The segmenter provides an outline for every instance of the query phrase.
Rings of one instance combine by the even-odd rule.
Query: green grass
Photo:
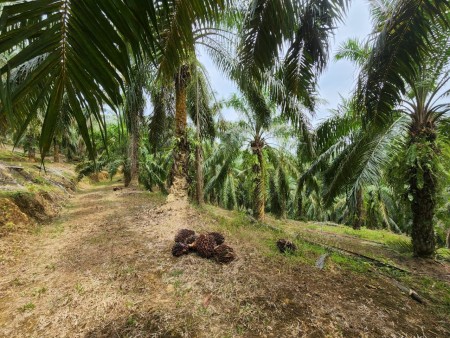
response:
[[[437,253],[438,257],[440,257],[446,260],[450,260],[450,249],[446,248],[439,248],[436,253]]]
[[[19,311],[23,313],[23,312],[32,311],[34,308],[35,310],[35,304],[31,302],[28,303],[19,308]]]
[[[33,294],[34,296],[39,297],[40,297],[47,292],[47,288],[46,287],[42,287],[37,289],[36,290]]]
[[[330,257],[329,258],[331,262],[345,270],[349,270],[360,273],[366,273],[370,270],[371,264],[360,259],[358,259],[337,253],[332,253]]]
[[[51,227],[51,233],[53,238],[55,238],[62,234],[65,230],[65,221],[62,219],[56,219],[58,220],[54,221]]]
[[[0,160],[10,162],[18,162],[25,161],[28,159],[26,154],[22,152],[14,151],[9,150],[2,147],[0,147]]]
[[[281,227],[271,227],[261,223],[252,223],[244,213],[236,211],[227,211],[210,205],[206,205],[200,209],[206,212],[209,217],[215,220],[219,231],[231,233],[235,237],[258,248],[259,253],[270,259],[276,260],[283,259],[284,263],[290,264],[294,266],[300,264],[306,264],[314,266],[321,255],[327,252],[327,249],[322,246],[310,243],[301,239],[300,237],[293,237]],[[361,259],[338,253],[331,253],[325,265],[325,269],[329,269],[332,264],[336,267],[361,273],[367,272],[370,266],[370,264]],[[297,246],[297,251],[290,253],[280,253],[276,245],[276,241],[281,238],[285,238],[291,241]]]
[[[178,277],[182,275],[183,275],[184,271],[180,269],[176,269],[174,270],[170,272],[169,271],[169,276],[172,277]]]
[[[388,243],[393,242],[407,242],[411,241],[409,237],[401,234],[396,234],[391,232],[387,230],[377,229],[369,229],[364,227],[359,230],[356,230],[350,227],[342,225],[331,226],[329,225],[319,225],[315,224],[311,225],[308,224],[306,227],[311,229],[324,231],[338,234],[342,234],[351,236],[366,240],[368,240],[388,245]]]
[[[81,295],[84,294],[85,290],[83,286],[79,281],[74,287],[75,291],[79,294]]]

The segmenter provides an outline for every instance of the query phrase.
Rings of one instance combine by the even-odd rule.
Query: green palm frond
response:
[[[394,144],[393,140],[404,139],[409,119],[405,116],[401,116],[391,124],[383,128],[375,126],[373,129],[366,129],[362,130],[356,140],[340,154],[327,170],[324,176],[325,186],[324,199],[327,205],[330,205],[335,197],[346,189],[350,189],[351,198],[350,203],[356,201],[355,194],[359,188],[369,184],[374,184],[381,178],[383,167],[388,163]]]
[[[346,59],[355,62],[359,66],[363,66],[369,57],[371,52],[371,50],[367,41],[365,42],[360,40],[356,38],[350,38],[339,45],[338,50],[335,55],[335,60],[341,60]]]
[[[347,3],[346,1],[331,1],[327,0],[317,1],[307,1],[301,2],[285,0],[253,0],[248,3],[242,28],[242,35],[239,49],[240,61],[247,67],[268,68],[275,63],[274,61],[280,58],[283,44],[296,45],[300,44],[299,35],[303,44],[313,46],[315,41],[323,37],[322,30],[331,30],[335,25],[335,21],[341,19]],[[324,49],[311,48],[305,47],[307,57],[311,57],[311,61],[315,59],[314,51],[321,53]]]
[[[156,3],[156,11],[157,19],[159,52],[156,58],[156,63],[160,76],[168,81],[172,81],[174,76],[180,67],[191,59],[195,53],[195,45],[197,40],[206,35],[210,35],[215,33],[215,31],[211,32],[208,28],[214,26],[215,22],[220,21],[221,14],[226,11],[230,4],[230,0],[205,0],[201,1],[197,0],[165,0]]]
[[[449,0],[396,0],[393,5],[389,16],[376,27],[377,31],[370,56],[359,79],[358,91],[360,103],[366,108],[368,120],[384,120],[386,115],[391,113],[395,105],[399,103],[402,97],[406,92],[408,83],[415,83],[414,79],[418,65],[423,65],[432,55],[433,45],[436,37],[442,32],[447,35],[450,27],[450,17],[448,13],[450,6]]]
[[[212,92],[212,90],[205,72],[206,72],[201,65],[195,65],[193,68],[191,77],[187,89],[187,108],[188,114],[192,121],[197,125],[197,112],[198,110],[199,118],[200,134],[202,139],[206,139],[213,140],[216,135],[214,120],[214,116],[217,111],[215,111],[212,102],[214,98]]]
[[[153,10],[150,3],[143,5],[139,12],[134,12],[132,2],[126,5],[123,1],[94,1],[90,0],[70,1],[45,0],[47,1],[8,1],[2,12],[0,23],[0,55],[15,51],[0,70],[1,77],[23,70],[23,66],[34,62],[34,67],[27,67],[27,72],[22,74],[20,80],[8,94],[11,108],[8,114],[24,111],[28,114],[33,113],[29,109],[30,104],[39,105],[39,100],[43,97],[47,98],[45,115],[40,142],[41,153],[43,157],[49,148],[56,128],[56,122],[60,116],[65,95],[69,103],[68,113],[72,115],[77,122],[81,134],[92,153],[92,148],[84,112],[86,107],[99,121],[100,117],[100,106],[104,103],[112,107],[117,106],[121,100],[120,92],[122,85],[122,79],[127,77],[128,53],[124,40],[125,36],[131,41],[138,41],[134,34],[140,22],[136,17],[140,12],[140,18],[151,15]],[[148,42],[153,40],[151,33]],[[148,28],[142,29],[148,32]]]

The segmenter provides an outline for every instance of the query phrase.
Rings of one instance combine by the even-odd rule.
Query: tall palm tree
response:
[[[187,196],[189,151],[189,146],[187,138],[187,100],[188,88],[196,61],[195,45],[202,41],[208,47],[204,40],[221,32],[213,27],[220,21],[220,15],[227,7],[227,1],[219,0],[209,0],[200,5],[195,1],[183,0],[164,3],[156,3],[156,7],[158,19],[157,25],[159,33],[159,44],[161,51],[157,56],[155,61],[161,80],[167,85],[173,83],[175,95],[175,113],[174,120],[175,124],[174,133],[177,143],[174,155],[173,177],[170,198],[183,198]]]
[[[341,157],[327,194],[328,199],[335,196],[344,186],[353,185],[352,191],[356,193],[358,187],[365,183],[375,182],[382,173],[382,169],[393,152],[397,151],[399,142],[403,140],[407,153],[406,158],[408,191],[411,201],[411,211],[413,215],[412,234],[413,249],[416,256],[429,256],[433,254],[435,247],[433,220],[436,199],[437,155],[439,151],[436,141],[438,127],[450,110],[450,105],[444,101],[449,92],[444,88],[448,80],[449,49],[450,5],[448,1],[428,1],[399,0],[377,8],[378,19],[367,61],[363,64],[358,87],[358,96],[364,122],[364,129],[346,155]],[[393,140],[399,140],[396,144]]]
[[[262,120],[260,115],[259,115],[252,109],[247,100],[245,100],[234,95],[227,103],[228,106],[233,108],[245,116],[245,119],[239,122],[239,126],[241,133],[247,136],[247,137],[252,154],[256,156],[257,162],[253,167],[253,171],[255,175],[254,186],[254,201],[253,212],[256,219],[260,220],[264,220],[265,216],[266,188],[266,162],[263,151],[267,144],[267,140],[266,136],[270,123],[270,119]],[[272,104],[272,110],[274,107]]]
[[[128,148],[128,152],[129,168],[125,168],[128,172],[125,176],[125,187],[131,186],[134,187],[138,186],[139,170],[139,150],[141,126],[142,124],[144,109],[146,104],[144,95],[144,91],[147,84],[147,79],[149,75],[149,71],[143,61],[138,60],[133,67],[130,77],[130,82],[127,84],[125,94],[125,115],[127,124],[127,128],[130,138]]]
[[[191,73],[189,81],[186,87],[186,119],[189,117],[196,130],[196,138],[194,142],[196,149],[195,153],[196,161],[195,180],[196,184],[195,193],[197,202],[201,204],[203,200],[202,155],[202,142],[206,140],[212,140],[215,136],[215,129],[213,117],[217,110],[211,101],[213,100],[212,90],[207,77],[206,71],[200,63],[196,62],[190,66]],[[174,103],[176,94],[173,84],[167,83],[157,78],[152,85],[151,95],[152,99],[153,113],[150,118],[149,130],[150,142],[154,152],[163,147],[168,146],[167,141],[172,139],[175,131],[171,130],[171,126],[175,124],[176,108]],[[174,157],[179,157],[179,139],[175,138],[177,143],[174,149]],[[168,184],[172,187],[175,174],[173,167],[171,177]],[[186,167],[182,174],[187,175],[188,163],[184,163]],[[189,154],[185,152],[186,158]],[[186,120],[186,129],[188,121]],[[186,146],[190,145],[186,142]]]
[[[202,143],[205,141],[213,141],[216,135],[216,131],[214,118],[220,105],[216,104],[211,104],[214,98],[210,84],[205,70],[200,63],[191,69],[193,70],[192,79],[187,89],[187,95],[188,99],[187,104],[188,115],[195,126],[196,133],[195,142],[195,180],[196,184],[195,193],[195,199],[198,205],[204,204],[204,194],[203,155],[203,148]]]

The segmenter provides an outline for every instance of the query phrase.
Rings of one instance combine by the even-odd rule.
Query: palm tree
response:
[[[380,176],[392,153],[398,150],[398,142],[404,141],[403,148],[407,149],[405,160],[407,175],[408,193],[411,201],[413,250],[416,256],[429,256],[433,254],[435,247],[433,220],[436,200],[437,164],[439,149],[437,145],[438,127],[450,110],[450,105],[444,101],[449,92],[444,89],[448,80],[449,42],[448,35],[450,24],[448,13],[450,6],[449,1],[429,1],[397,0],[386,6],[376,6],[378,18],[368,60],[363,64],[358,87],[358,97],[364,120],[364,128],[346,155],[341,157],[328,191],[327,197],[332,198],[345,186],[352,185],[354,194],[362,184],[374,183]]]
[[[204,196],[203,153],[203,149],[202,145],[203,141],[213,141],[216,135],[214,116],[221,105],[210,103],[214,98],[210,84],[205,70],[200,63],[195,66],[192,69],[193,73],[191,82],[187,89],[187,105],[188,115],[195,126],[196,133],[195,142],[195,180],[196,184],[195,193],[195,199],[198,205],[204,204]]]
[[[125,95],[125,115],[130,139],[128,147],[128,152],[129,168],[125,168],[128,172],[125,176],[125,186],[137,187],[139,183],[138,181],[139,175],[139,155],[140,135],[144,109],[146,104],[144,94],[144,90],[146,86],[149,72],[143,61],[138,61],[134,66],[130,77],[130,81],[127,85]]]
[[[227,7],[227,1],[215,0],[204,1],[201,5],[188,0],[170,1],[168,3],[157,3],[156,8],[158,15],[159,46],[161,46],[161,53],[157,54],[156,65],[161,80],[166,87],[174,83],[175,101],[175,114],[174,119],[175,123],[174,134],[177,144],[174,153],[174,164],[172,172],[172,181],[169,198],[183,198],[187,196],[188,181],[189,147],[187,136],[187,100],[188,88],[196,63],[197,65],[195,46],[200,42],[207,46],[206,39],[221,32],[214,27],[220,20],[220,15]]]
[[[247,100],[245,100],[234,95],[226,104],[238,111],[246,117],[238,123],[241,133],[247,136],[252,154],[256,156],[257,162],[253,167],[254,177],[255,175],[254,186],[254,201],[253,212],[256,219],[260,220],[264,220],[265,216],[266,188],[266,161],[263,153],[267,143],[266,133],[270,124],[270,120],[262,120],[258,114],[251,108]],[[272,110],[274,107],[272,104]]]
[[[292,177],[296,177],[296,171],[293,157],[286,149],[290,143],[293,130],[286,127],[286,123],[280,118],[275,116],[275,104],[270,103],[268,99],[265,103],[266,109],[273,111],[270,119],[261,120],[261,116],[254,111],[247,99],[234,95],[224,104],[240,113],[244,118],[235,123],[226,124],[225,131],[221,133],[221,141],[213,150],[205,164],[207,175],[206,195],[210,194],[215,189],[222,198],[224,206],[228,208],[234,208],[238,204],[245,207],[250,206],[256,219],[263,220],[265,216],[267,195],[267,182],[271,193],[270,208],[277,216],[286,217],[290,198]],[[242,200],[238,197],[242,191],[235,191],[240,184],[247,186],[243,190],[250,191],[250,195]],[[266,175],[270,172],[270,178]]]
[[[186,86],[186,146],[188,150],[189,143],[187,137],[188,116],[195,126],[196,131],[195,148],[196,166],[195,175],[196,189],[195,198],[200,205],[203,201],[203,184],[202,171],[203,167],[202,158],[202,142],[205,140],[212,140],[215,136],[215,129],[213,116],[218,109],[211,102],[213,98],[211,89],[206,72],[198,61],[190,66],[191,75],[188,83]],[[175,132],[169,130],[171,126],[175,124],[176,112],[176,104],[174,104],[176,93],[173,84],[165,83],[160,79],[156,79],[152,85],[151,95],[153,108],[153,113],[150,118],[149,131],[151,148],[155,152],[162,147],[167,146],[167,140],[171,140]],[[182,173],[187,177],[189,166],[188,164],[189,152],[182,152],[186,157],[185,167]],[[173,156],[177,159],[180,155],[179,148],[179,138],[175,137],[176,143]],[[173,186],[175,177],[175,170],[181,166],[175,166],[175,162],[168,185]],[[186,194],[187,184],[181,192]]]

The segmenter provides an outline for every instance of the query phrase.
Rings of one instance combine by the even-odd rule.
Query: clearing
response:
[[[449,337],[450,288],[448,278],[448,262],[417,262],[385,245],[347,234],[333,226],[320,226],[291,221],[286,222],[268,218],[270,226],[253,223],[242,213],[226,211],[212,206],[198,208],[181,203],[164,204],[165,198],[161,194],[125,189],[113,191],[118,182],[84,186],[69,201],[59,218],[30,232],[13,233],[0,239],[0,336],[5,337],[293,337],[297,336],[320,337]],[[199,231],[221,231],[239,258],[230,264],[222,266],[193,254],[177,258],[172,257],[170,251],[176,231],[184,226]],[[350,247],[353,251],[383,260],[386,265],[332,251],[323,271],[315,267],[315,262],[327,249],[310,242],[317,242],[335,247]],[[279,254],[274,241],[283,237],[294,240],[299,249],[295,254]],[[415,289],[424,300],[424,304],[417,302],[399,288],[396,281]]]

